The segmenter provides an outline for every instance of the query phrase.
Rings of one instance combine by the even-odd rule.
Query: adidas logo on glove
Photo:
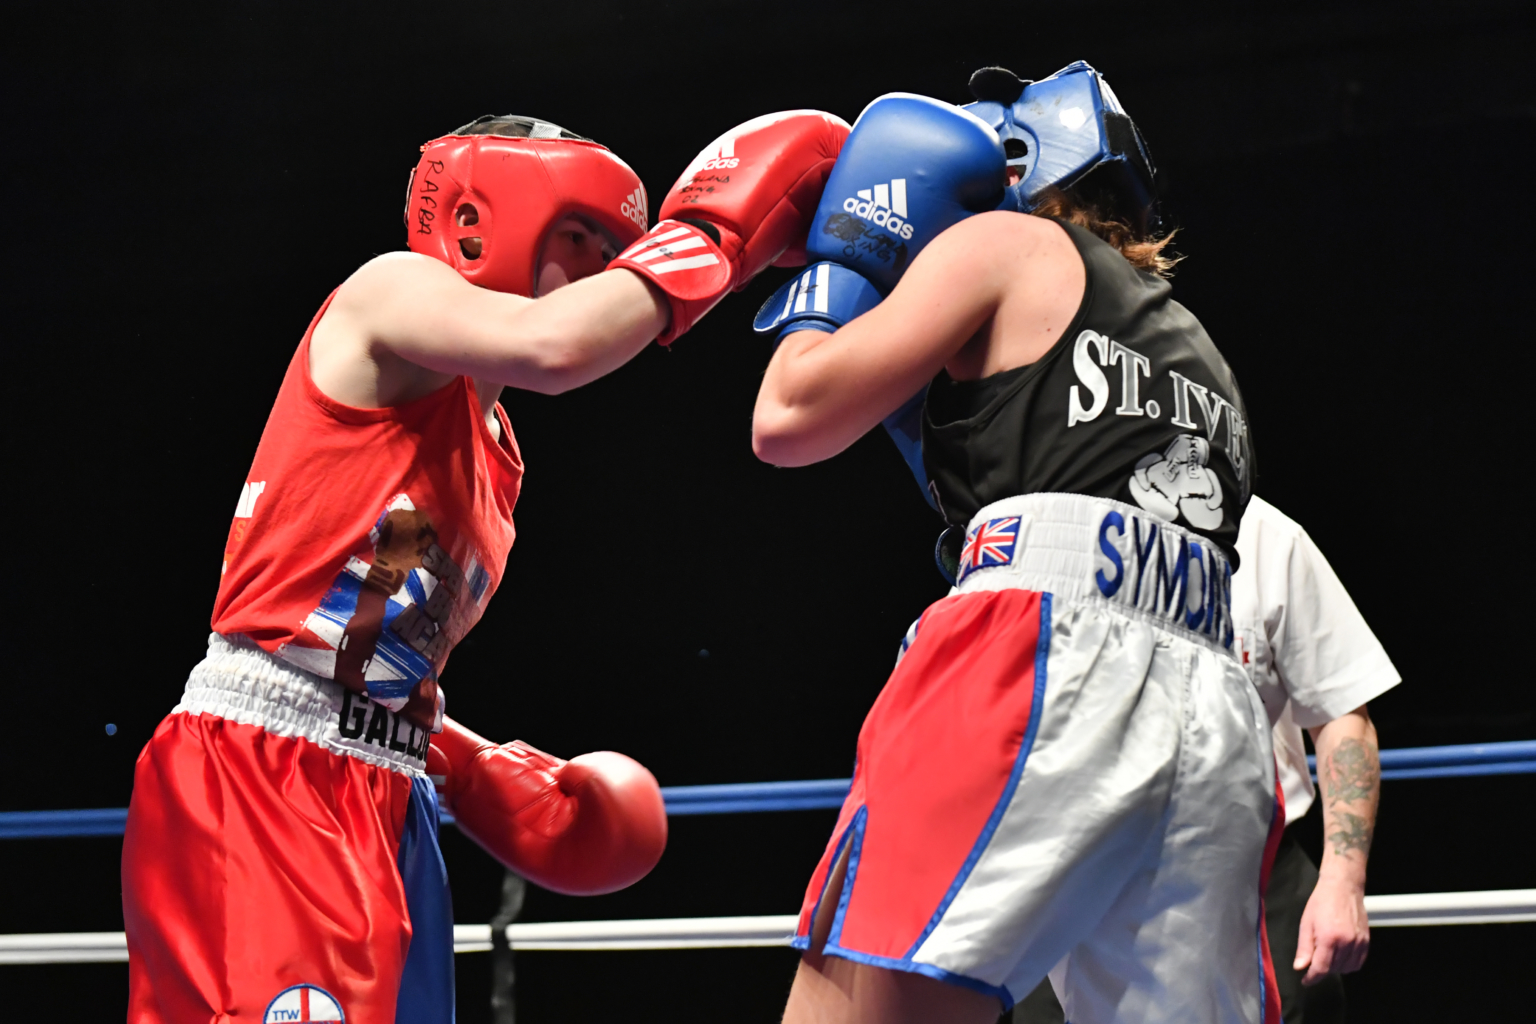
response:
[[[643,231],[647,226],[648,214],[645,194],[643,188],[636,190],[628,196],[626,201],[621,204],[620,213],[635,223]]]
[[[681,182],[702,171],[735,169],[739,166],[742,158],[736,154],[737,140],[751,136],[781,122],[793,122],[809,113],[843,123],[831,115],[802,111],[790,110],[759,116],[737,126],[715,140],[695,157],[677,180]]]
[[[907,213],[906,178],[896,178],[887,183],[874,185],[872,189],[858,189],[856,195],[845,200],[842,206],[845,212],[869,221],[890,231],[904,240],[910,240],[913,235],[913,226],[905,220]]]
[[[707,150],[699,155],[685,173],[695,173],[701,170],[729,169],[737,167],[740,161],[734,152],[735,137],[727,136],[718,142],[716,146],[711,147],[714,151]]]

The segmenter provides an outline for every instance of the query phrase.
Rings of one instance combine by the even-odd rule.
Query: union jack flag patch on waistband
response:
[[[959,583],[977,569],[1011,564],[1019,536],[1020,517],[1013,516],[988,520],[975,526],[967,533],[959,562]]]

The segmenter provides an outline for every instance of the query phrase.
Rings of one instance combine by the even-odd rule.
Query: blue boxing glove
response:
[[[764,304],[754,320],[753,328],[758,334],[776,333],[775,344],[787,334],[804,330],[818,330],[831,333],[879,304],[885,296],[858,272],[834,262],[820,262],[811,266],[781,287]]]
[[[915,257],[937,234],[970,215],[996,209],[1005,202],[1008,160],[998,134],[981,119],[960,107],[914,94],[894,93],[879,97],[865,108],[850,133],[830,174],[809,233],[807,248],[808,260],[830,260],[859,271],[883,294],[888,294]]]
[[[916,254],[945,229],[970,215],[998,208],[1006,196],[1007,158],[996,131],[961,107],[913,94],[891,93],[872,101],[858,118],[831,171],[810,228],[806,249],[809,262],[830,261],[830,266],[816,265],[781,288],[763,307],[753,325],[758,332],[815,329],[833,331],[874,306],[891,291]]]
[[[891,93],[870,102],[856,122],[830,174],[806,241],[809,260],[823,259],[781,288],[761,309],[753,325],[759,333],[776,332],[778,338],[799,330],[834,331],[879,303],[890,292],[920,250],[944,230],[968,216],[1000,207],[1006,196],[1007,156],[995,130],[961,107],[914,94]],[[920,391],[882,421],[930,504],[934,505],[922,456],[921,421],[925,392]]]

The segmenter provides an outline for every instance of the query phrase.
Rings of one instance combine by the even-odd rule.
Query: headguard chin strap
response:
[[[472,283],[491,290],[533,296],[540,250],[551,228],[565,217],[578,216],[601,228],[620,250],[637,240],[647,228],[648,210],[645,188],[633,170],[604,147],[551,123],[514,115],[481,118],[423,146],[421,159],[412,174],[405,212],[409,249],[447,262]],[[461,242],[472,237],[482,239],[479,255],[472,257]]]
[[[1038,82],[1023,80],[1005,68],[981,68],[970,78],[970,89],[977,101],[964,107],[994,128],[1004,143],[1009,166],[1018,170],[1022,179],[1012,187],[1005,205],[1026,212],[1036,205],[1040,193],[1049,186],[1072,191],[1148,234],[1160,227],[1156,207],[1155,169],[1143,138],[1102,76],[1089,63],[1078,61]]]

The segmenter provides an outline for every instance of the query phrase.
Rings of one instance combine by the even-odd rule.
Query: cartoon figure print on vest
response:
[[[1182,517],[1197,528],[1214,529],[1220,526],[1223,518],[1223,494],[1219,478],[1207,469],[1210,447],[1207,439],[1187,434],[1175,438],[1161,454],[1154,453],[1144,457],[1138,462],[1129,485],[1130,492],[1140,506],[1172,523]]]
[[[375,700],[394,711],[419,703],[408,719],[435,718],[437,687],[430,670],[437,657],[453,645],[450,638],[461,629],[450,628],[451,611],[463,585],[464,573],[438,545],[438,534],[427,514],[410,506],[404,494],[393,500],[369,534],[374,546],[374,559],[354,591],[352,573],[343,569],[322,607],[339,616],[346,614],[347,596],[353,598],[336,655],[334,679],[356,692],[368,692],[366,673],[376,656],[422,672],[420,685],[407,697],[376,696]],[[428,600],[390,608],[391,598],[408,593],[414,581],[416,590],[426,593],[421,577],[411,578],[416,570],[431,574],[436,583]],[[470,596],[478,601],[482,571],[469,581]]]

